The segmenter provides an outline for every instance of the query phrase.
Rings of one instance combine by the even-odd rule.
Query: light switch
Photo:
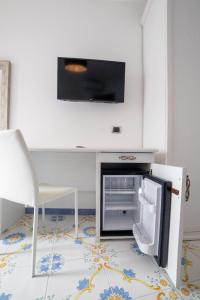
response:
[[[112,131],[112,133],[116,133],[117,134],[121,133],[121,127],[117,126],[113,126]]]

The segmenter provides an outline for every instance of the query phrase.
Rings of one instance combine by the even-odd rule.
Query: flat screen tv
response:
[[[100,60],[87,59],[73,58],[68,58],[58,57],[57,84],[57,97],[59,100],[80,101],[103,102],[117,103],[124,102],[125,71],[125,63],[121,62]]]

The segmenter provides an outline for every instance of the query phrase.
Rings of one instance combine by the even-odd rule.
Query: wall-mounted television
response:
[[[57,82],[57,97],[59,100],[80,101],[103,102],[117,103],[124,102],[125,73],[125,62],[121,62],[101,60],[88,59],[76,58],[70,58],[58,57]]]

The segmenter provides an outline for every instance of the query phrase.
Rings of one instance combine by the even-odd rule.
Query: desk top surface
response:
[[[30,148],[28,149],[32,152],[41,152],[45,151],[49,152],[53,151],[54,152],[67,152],[71,153],[75,152],[92,153],[154,153],[158,151],[157,149],[139,148],[141,149],[127,148],[90,148],[79,146],[75,147],[67,148]]]

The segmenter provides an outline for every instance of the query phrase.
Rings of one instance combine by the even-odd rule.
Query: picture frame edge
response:
[[[2,79],[0,83],[2,86],[0,90],[0,130],[3,130],[8,129],[9,125],[9,117],[10,97],[10,80],[11,62],[7,60],[0,60],[0,70],[2,70]]]

